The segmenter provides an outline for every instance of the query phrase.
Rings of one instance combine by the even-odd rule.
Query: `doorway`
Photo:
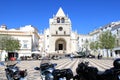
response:
[[[63,50],[63,51],[66,50],[66,41],[65,40],[60,38],[61,39],[56,40],[55,47],[55,49],[56,51]]]

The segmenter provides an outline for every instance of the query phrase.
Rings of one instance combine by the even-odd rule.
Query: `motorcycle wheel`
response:
[[[87,80],[81,76],[76,75],[76,76],[73,77],[73,80]]]
[[[12,75],[10,73],[6,72],[6,74],[7,80],[14,80],[12,77]]]
[[[27,80],[27,78],[21,78],[18,80]]]
[[[53,80],[53,75],[50,73],[49,73],[45,76],[45,80]]]

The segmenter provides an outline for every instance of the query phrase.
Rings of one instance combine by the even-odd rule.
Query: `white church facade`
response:
[[[49,28],[44,31],[44,51],[48,54],[62,54],[75,53],[78,49],[78,45],[77,47],[78,41],[78,35],[77,33],[72,31],[72,26],[70,18],[67,16],[65,14],[62,9],[63,8],[59,8],[59,9],[56,15],[49,19]]]

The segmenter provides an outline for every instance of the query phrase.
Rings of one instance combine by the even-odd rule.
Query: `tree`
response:
[[[91,42],[90,45],[90,49],[93,50],[95,49],[95,45],[94,47],[95,43],[93,42]]]
[[[0,36],[0,50],[5,50],[6,45],[5,44],[6,39],[7,41],[8,36],[3,34],[1,35]]]
[[[106,32],[102,32],[99,37],[100,46],[98,46],[102,49],[107,49],[107,58],[108,56],[108,49],[112,50],[114,48],[115,44],[115,39],[116,39],[114,35],[111,35],[113,34],[109,31],[104,31]]]
[[[95,51],[98,50],[99,46],[99,45],[98,41],[93,41],[95,42],[91,42],[90,45],[90,49]]]
[[[96,42],[91,42],[90,45],[90,49],[95,50],[99,48],[99,44],[98,41],[94,41]]]
[[[10,36],[6,35],[2,35],[0,38],[0,49],[2,50],[6,50],[7,52],[19,50],[20,48],[19,40],[15,39]]]

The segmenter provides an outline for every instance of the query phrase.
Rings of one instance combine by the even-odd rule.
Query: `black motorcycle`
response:
[[[40,73],[42,80],[69,80],[73,77],[73,73],[72,73],[71,69],[65,69],[59,70],[61,69],[55,69],[55,66],[57,66],[57,64],[53,64],[48,62],[49,63],[44,62],[46,63],[43,63],[39,66],[41,67],[35,67],[35,70],[39,70],[41,74]]]
[[[53,80],[71,80],[73,78],[73,74],[72,70],[68,68],[69,69],[58,69],[54,70],[52,74],[53,74],[54,78]]]
[[[106,70],[103,72],[97,71],[99,70],[95,67],[89,66],[89,62],[81,62],[80,65],[79,63],[77,68],[76,71],[77,75],[75,76],[74,76],[73,80],[120,80],[120,59],[116,59],[113,63],[114,67]]]
[[[105,70],[105,72],[101,73],[98,74],[98,79],[101,80],[120,80],[120,58],[119,58],[115,60],[114,59],[113,66],[113,67],[109,69]]]
[[[0,64],[3,66],[6,66],[5,71],[6,72],[6,76],[8,80],[27,80],[26,75],[27,77],[27,70],[26,69],[24,70],[20,70],[18,69],[20,68],[15,65],[19,63],[19,61],[15,63],[10,65],[7,64],[7,65],[4,64],[6,63],[1,62]],[[10,62],[8,63],[12,63],[14,62]]]
[[[41,74],[40,73],[42,80],[53,80],[54,77],[53,77],[52,73],[55,69],[56,64],[43,63],[45,64],[41,64],[40,67],[35,67],[35,70],[39,70]]]

